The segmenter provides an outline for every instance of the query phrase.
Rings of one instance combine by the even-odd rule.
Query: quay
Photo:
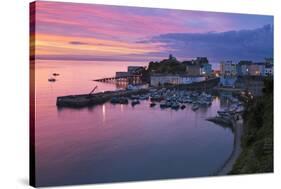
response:
[[[138,95],[148,93],[151,88],[146,88],[148,89],[129,90],[109,91],[92,94],[83,94],[75,95],[61,96],[57,97],[56,105],[60,108],[64,107],[75,108],[80,108],[90,106],[92,106],[104,103],[108,101],[114,97],[128,97],[132,95]],[[194,83],[183,85],[173,85],[165,87],[165,88],[174,89],[197,90],[204,90],[211,89],[218,84],[219,80],[219,78],[214,78],[205,81]],[[162,87],[154,87],[157,89],[164,88]]]
[[[57,97],[57,99],[56,103],[57,107],[65,107],[80,108],[82,107],[91,106],[104,103],[110,100],[111,98],[116,97],[127,97],[131,95],[141,94],[149,92],[148,91],[148,89],[142,89],[138,90],[127,90],[113,91],[109,91],[92,94],[87,94],[73,95],[63,96]]]

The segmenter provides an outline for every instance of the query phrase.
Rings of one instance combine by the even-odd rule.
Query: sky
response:
[[[31,18],[31,23],[35,23],[35,28],[31,28],[32,34],[32,38],[35,34],[35,55],[36,59],[52,60],[85,60],[108,61],[129,61],[133,62],[148,61],[158,61],[172,54],[180,60],[185,60],[201,56],[207,56],[211,62],[218,62],[224,60],[231,60],[235,61],[246,60],[262,61],[266,57],[273,57],[273,17],[262,15],[238,14],[180,10],[118,6],[102,5],[36,1],[36,10],[31,12],[32,17],[36,11],[36,16]]]

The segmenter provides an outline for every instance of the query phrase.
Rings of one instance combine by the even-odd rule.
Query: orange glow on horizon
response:
[[[36,45],[36,55],[70,55],[74,54],[87,55],[121,55],[138,54],[142,54],[156,52],[160,52],[164,50],[164,48],[161,43],[150,44],[146,44],[130,42],[125,42],[114,40],[108,40],[86,37],[79,37],[56,35],[38,33],[36,36],[35,47]]]

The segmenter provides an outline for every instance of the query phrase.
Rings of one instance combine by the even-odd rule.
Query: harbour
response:
[[[168,111],[183,112],[187,110],[195,113],[199,111],[212,111],[211,116],[205,116],[204,119],[210,126],[213,123],[222,127],[222,128],[231,130],[234,136],[233,145],[229,150],[231,151],[217,168],[210,172],[204,174],[209,175],[225,175],[230,171],[241,152],[240,140],[243,129],[242,124],[236,124],[242,119],[242,115],[244,111],[244,104],[238,99],[247,94],[247,98],[252,96],[246,88],[226,87],[221,87],[221,78],[211,75],[197,76],[182,74],[150,74],[148,78],[150,78],[150,82],[146,83],[145,73],[146,69],[140,66],[128,66],[126,72],[117,71],[115,77],[106,77],[92,80],[97,83],[103,83],[109,85],[124,86],[118,89],[94,93],[98,86],[97,84],[88,94],[57,96],[56,105],[61,112],[64,108],[79,109],[84,108],[93,109],[97,106],[103,106],[103,114],[105,111],[106,104],[110,104],[114,106],[131,107],[135,110],[139,108],[154,111]],[[227,102],[225,106],[216,110],[212,110],[213,102],[218,98],[223,99]],[[208,61],[203,58],[197,58],[197,61]],[[170,54],[169,61],[176,61]],[[205,71],[200,74],[206,74]]]
[[[155,179],[164,177],[171,178],[177,177],[208,176],[220,167],[231,153],[234,136],[233,131],[229,128],[224,128],[205,119],[216,116],[218,111],[228,107],[228,102],[224,96],[211,92],[213,90],[199,90],[185,89],[186,86],[179,86],[175,88],[169,86],[147,89],[141,94],[126,89],[126,86],[111,82],[107,83],[93,81],[93,70],[97,79],[115,74],[111,69],[104,75],[100,75],[99,69],[102,65],[94,62],[86,66],[78,66],[76,62],[59,62],[49,63],[41,62],[37,66],[37,72],[44,80],[37,79],[38,84],[37,109],[36,119],[38,124],[36,137],[39,142],[37,148],[40,159],[37,163],[38,179],[41,183],[51,183],[58,184],[67,182],[71,178],[74,183],[103,182],[105,178],[112,180],[133,180],[137,177],[141,179]],[[95,86],[98,86],[92,95],[101,94],[111,91],[130,91],[130,95],[125,96],[129,104],[111,103],[111,97],[99,104],[90,106],[86,105],[78,108],[56,106],[57,96],[70,96],[75,93],[84,94],[86,99]],[[210,105],[199,105],[197,110],[192,110],[193,104],[188,101],[188,96],[196,102],[201,93],[203,96],[212,95],[212,101]],[[46,77],[55,71],[60,74],[55,82],[47,82]],[[160,105],[178,100],[179,106],[161,108]],[[127,65],[115,63],[120,66],[113,69],[117,70],[125,70]],[[157,100],[159,94],[163,94],[164,98],[162,102]],[[141,103],[132,105],[133,100],[139,101]],[[64,168],[73,171],[62,172]],[[120,172],[124,173],[124,169],[126,173],[120,178]],[[104,169],[110,164],[111,170]],[[79,178],[75,177],[76,173],[81,174]],[[213,149],[217,149],[218,153],[213,153]],[[81,166],[81,161],[88,166]],[[172,94],[177,95],[174,101]],[[183,104],[185,108],[181,109]]]

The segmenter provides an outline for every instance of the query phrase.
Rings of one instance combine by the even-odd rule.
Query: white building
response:
[[[236,83],[238,73],[237,72],[237,65],[231,61],[222,61],[220,67],[221,72],[220,81],[220,85],[224,87],[235,87],[235,81]]]
[[[155,74],[150,76],[150,85],[153,86],[160,86],[166,84],[180,84],[180,77],[178,75],[174,75],[160,74]]]
[[[155,75],[151,75],[150,80],[150,85],[153,86],[159,86],[167,84],[172,84],[176,85],[183,84],[191,84],[189,83],[204,81],[205,79],[205,77],[201,76],[195,76],[181,75],[163,74],[153,74]]]
[[[236,76],[237,74],[237,65],[231,61],[222,61],[220,66],[221,74],[221,75],[228,76]]]

